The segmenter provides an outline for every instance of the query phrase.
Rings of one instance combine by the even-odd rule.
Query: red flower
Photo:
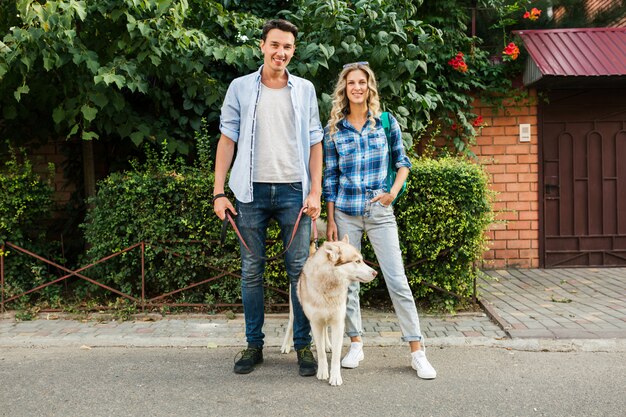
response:
[[[505,59],[507,58],[511,60],[515,60],[517,59],[520,52],[519,48],[515,45],[516,44],[512,42],[507,45],[503,51],[504,56],[505,54]]]
[[[460,72],[463,73],[467,72],[468,68],[467,65],[464,60],[464,55],[462,52],[458,52],[456,56],[448,61],[448,65],[452,66],[455,70]]]
[[[482,115],[479,115],[473,122],[473,126],[476,127],[482,126],[484,122],[483,119]]]
[[[528,19],[532,21],[534,21],[538,19],[541,14],[542,11],[536,8],[532,8],[530,12],[526,11],[524,15],[523,16],[524,19]]]

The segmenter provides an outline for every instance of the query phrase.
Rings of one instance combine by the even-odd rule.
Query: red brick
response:
[[[486,165],[485,168],[488,173],[493,174],[502,174],[506,171],[505,170],[506,167],[502,165],[497,165],[493,164],[495,165]]]
[[[490,189],[497,192],[505,192],[507,184],[506,183],[502,183],[496,184],[491,183],[490,185]]]
[[[520,163],[537,164],[538,162],[538,155],[534,154],[524,154],[526,155],[521,155],[517,156],[519,164]]]
[[[518,118],[509,116],[510,117],[494,117],[493,120],[493,125],[496,126],[509,126],[517,124],[517,119]]]
[[[518,144],[516,145],[510,145],[506,147],[506,153],[509,154],[527,154],[531,153],[531,145],[525,144]]]
[[[497,196],[497,197],[499,201],[510,202],[515,202],[519,201],[519,197],[517,192],[502,192],[502,193]]]
[[[491,136],[479,136],[476,140],[476,147],[481,148],[479,147],[490,145],[494,144],[493,143],[493,137]]]
[[[530,191],[530,184],[528,183],[507,183],[506,186],[506,190],[510,192],[519,192]]]
[[[519,238],[519,234],[517,230],[497,230],[495,233],[496,240],[506,240],[517,239]]]
[[[501,211],[496,214],[496,220],[518,220],[518,213],[514,211]]]
[[[495,183],[502,182],[514,182],[518,181],[517,174],[494,174],[493,179]]]
[[[538,174],[534,173],[530,173],[526,174],[519,174],[518,176],[518,180],[521,182],[529,182],[533,183],[538,181]]]
[[[529,240],[524,240],[518,239],[516,240],[508,240],[507,243],[507,249],[527,249],[531,248],[531,241]]]
[[[519,196],[519,201],[536,201],[537,199],[537,194],[536,192],[532,192],[528,191],[530,192],[520,192],[518,198]]]
[[[538,231],[536,230],[526,230],[522,231],[519,231],[519,238],[522,239],[527,239],[535,241],[539,240],[538,239]]]
[[[495,250],[495,257],[496,259],[500,259],[502,258],[507,259],[518,258],[519,256],[519,251],[517,250],[507,249],[505,250]]]
[[[515,155],[500,155],[495,158],[496,163],[500,165],[504,165],[517,164],[518,160],[516,159],[519,158]]]
[[[527,124],[536,125],[537,123],[537,118],[536,116],[532,116],[528,115],[530,116],[519,116],[517,119],[517,123],[520,124]]]
[[[534,211],[522,211],[520,212],[519,213],[519,219],[522,220],[538,220],[538,212]]]
[[[506,207],[513,210],[523,211],[524,210],[531,210],[531,203],[524,201],[520,201],[518,202],[509,202]]]
[[[509,173],[526,173],[530,172],[530,166],[526,164],[517,164],[515,165],[508,165],[506,168],[506,172]]]
[[[481,149],[481,154],[484,155],[501,155],[505,154],[506,148],[505,146],[499,146],[494,145],[490,146],[482,146]]]
[[[531,224],[532,226],[532,221],[514,221],[516,222],[511,222],[507,225],[507,229],[510,231],[525,230],[530,230],[532,229]]]
[[[488,126],[483,128],[481,132],[481,136],[491,136],[504,135],[505,129],[504,127],[500,127]]]
[[[506,249],[507,241],[505,240],[492,240],[491,239],[490,244],[491,249]]]

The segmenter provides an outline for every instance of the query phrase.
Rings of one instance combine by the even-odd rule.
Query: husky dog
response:
[[[350,282],[355,281],[364,283],[372,281],[377,275],[376,271],[364,263],[362,255],[355,247],[350,245],[347,234],[342,241],[332,242],[325,242],[319,250],[309,257],[304,266],[297,287],[297,294],[305,314],[310,321],[318,359],[318,367],[317,378],[323,380],[329,379],[330,385],[337,386],[342,384],[342,378],[340,372],[340,359],[345,323],[347,293]],[[331,329],[332,349],[330,375],[329,374],[326,351],[327,329],[329,325]]]
[[[290,287],[289,300],[289,319],[286,328],[285,333],[281,347],[281,353],[286,354],[290,353],[293,334],[293,319],[294,321],[291,298],[291,291],[296,289]],[[315,223],[318,232],[318,236],[326,236],[326,230],[327,224],[322,218],[316,218]],[[310,256],[316,252],[317,248],[317,242],[314,241],[313,231],[312,230],[310,245]],[[328,337],[328,333],[326,331],[326,342],[327,351],[330,351],[330,341]]]

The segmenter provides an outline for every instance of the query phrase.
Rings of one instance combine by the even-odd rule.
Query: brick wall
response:
[[[487,125],[482,130],[475,145],[472,149],[490,174],[491,188],[497,193],[495,206],[497,222],[490,228],[489,235],[491,240],[490,249],[485,255],[484,268],[518,267],[527,268],[539,266],[538,244],[539,240],[538,163],[536,91],[532,90],[528,101],[521,105],[508,106],[506,111],[497,111],[477,100],[474,105],[476,114],[482,115]],[[519,142],[519,124],[531,124],[531,142]]]

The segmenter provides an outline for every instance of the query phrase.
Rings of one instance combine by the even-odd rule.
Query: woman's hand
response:
[[[328,220],[327,223],[327,237],[326,235],[327,241],[334,241],[338,240],[338,233],[336,223],[332,220]]]
[[[372,203],[379,201],[378,202],[385,207],[387,207],[392,204],[396,196],[390,193],[381,193],[383,194],[379,194],[372,199],[371,202]]]

